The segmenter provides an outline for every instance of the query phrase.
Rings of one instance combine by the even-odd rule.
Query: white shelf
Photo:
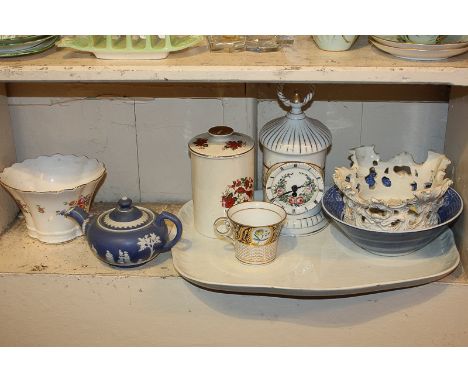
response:
[[[92,253],[86,240],[83,236],[62,244],[46,244],[28,236],[24,219],[20,216],[0,238],[0,275],[12,274],[51,275],[74,276],[102,276],[125,277],[133,276],[140,277],[154,277],[159,278],[180,277],[173,265],[171,252],[160,254],[156,259],[140,267],[132,268],[124,268],[112,267],[102,262]],[[440,281],[448,283],[459,283],[468,284],[468,278],[461,265],[456,270]],[[139,204],[157,212],[166,211],[177,214],[182,205],[143,203]],[[92,209],[93,213],[99,213],[113,207],[112,203],[95,203]],[[169,222],[167,226],[171,227],[173,223]]]
[[[366,36],[361,36],[351,50],[344,52],[327,52],[318,49],[309,36],[301,36],[296,38],[295,44],[278,52],[266,53],[210,53],[206,45],[176,53],[171,53],[166,60],[100,60],[89,54],[66,49],[52,49],[42,54],[9,59],[0,59],[0,81],[6,82],[23,81],[133,81],[156,82],[172,81],[193,82],[270,82],[359,83],[426,83],[468,86],[468,53],[442,61],[434,62],[406,61],[386,54],[369,45]]]

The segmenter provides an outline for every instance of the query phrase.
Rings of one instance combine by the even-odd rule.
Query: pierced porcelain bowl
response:
[[[366,146],[350,150],[352,164],[351,168],[340,167],[335,169],[333,177],[336,185],[344,195],[343,199],[345,203],[343,220],[355,226],[377,231],[406,231],[430,227],[438,224],[438,217],[437,212],[443,202],[443,197],[452,183],[450,179],[445,178],[445,171],[450,162],[444,155],[429,151],[427,160],[422,164],[415,163],[411,155],[407,153],[402,153],[387,161],[382,161],[379,155],[375,153],[373,146]]]
[[[463,202],[459,194],[454,189],[449,188],[442,200],[442,204],[440,208],[437,212],[438,224],[428,228],[403,232],[392,231],[390,232],[377,232],[373,230],[355,226],[343,220],[345,205],[342,194],[336,186],[327,190],[322,200],[323,209],[336,223],[341,230],[354,242],[359,246],[370,252],[380,255],[389,256],[401,256],[415,251],[427,245],[445,231],[448,227],[461,213],[463,209]]]
[[[33,159],[29,159],[5,169],[0,175],[0,182],[16,201],[25,217],[28,233],[32,237],[47,243],[58,243],[70,240],[82,234],[81,228],[73,221],[63,216],[62,212],[76,205],[88,210],[98,185],[105,174],[105,167],[100,161],[81,156],[55,154],[51,156],[43,156]]]

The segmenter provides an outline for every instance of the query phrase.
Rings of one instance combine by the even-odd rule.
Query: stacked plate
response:
[[[0,35],[0,57],[13,57],[38,53],[40,53],[54,46],[59,36],[51,35]]]
[[[432,41],[428,38],[429,43],[421,43],[424,39],[417,40],[412,40],[411,36],[393,35],[378,36],[374,35],[369,37],[369,42],[378,49],[397,57],[412,60],[442,60],[468,52],[468,36],[440,36]],[[424,36],[413,36],[414,37],[426,37]]]

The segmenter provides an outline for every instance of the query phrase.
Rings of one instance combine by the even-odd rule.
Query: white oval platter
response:
[[[294,296],[342,296],[381,291],[420,285],[440,279],[454,270],[460,261],[459,254],[454,242],[452,231],[449,229],[425,247],[408,255],[397,257],[384,257],[369,253],[354,244],[333,223],[317,234],[304,237],[280,237],[278,256],[273,262],[266,265],[245,265],[235,258],[232,245],[223,240],[204,237],[193,228],[193,206],[191,200],[181,208],[178,215],[183,224],[184,230],[181,241],[172,249],[174,267],[183,278],[196,285],[213,290],[242,293]]]

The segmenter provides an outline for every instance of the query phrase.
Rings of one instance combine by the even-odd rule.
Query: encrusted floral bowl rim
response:
[[[458,192],[454,188],[450,187],[448,188],[453,191],[460,201],[460,209],[453,217],[446,221],[430,227],[422,228],[413,230],[397,231],[387,231],[373,230],[366,228],[356,226],[344,221],[344,220],[333,215],[326,207],[325,202],[324,203],[325,198],[322,198],[322,207],[329,217],[330,217],[337,222],[359,230],[374,233],[395,234],[393,235],[408,233],[412,233],[428,231],[433,229],[438,228],[445,226],[449,224],[458,218],[464,209],[464,205],[463,200]],[[335,187],[341,194],[342,192],[336,185],[331,187],[326,191],[324,195],[329,192]],[[445,193],[444,195],[442,198],[445,198]]]
[[[347,198],[360,205],[366,207],[370,204],[381,204],[391,208],[398,208],[405,205],[417,203],[420,200],[424,199],[424,194],[427,194],[439,189],[443,189],[449,183],[448,189],[454,183],[450,179],[444,178],[441,184],[427,188],[413,191],[411,197],[398,197],[397,195],[385,198],[380,198],[375,196],[371,196],[368,198],[364,197],[361,190],[351,192],[351,195],[346,195],[345,190],[352,189],[350,182],[346,182],[346,177],[336,175],[343,169],[349,170],[350,173],[356,175],[359,169],[359,165],[354,164],[350,167],[336,167],[332,177],[335,185]],[[432,153],[444,156],[449,161],[448,166],[451,162],[446,156],[435,151],[429,150],[426,160],[422,162],[415,162],[413,154],[407,151],[404,151],[394,155],[384,162],[389,163],[401,156],[406,156],[410,157],[414,165],[424,165],[429,158],[431,152]],[[350,151],[351,157],[359,148],[371,148],[374,154],[378,155],[380,160],[380,154],[375,151],[375,145],[365,145],[351,149]],[[439,198],[434,198],[428,202],[432,203]],[[411,163],[406,165],[411,167]],[[398,201],[398,204],[392,203]]]
[[[4,169],[0,174],[0,184],[4,185],[5,187],[22,193],[43,194],[57,194],[68,191],[73,191],[78,189],[89,184],[98,180],[104,176],[107,170],[104,163],[95,158],[90,158],[84,155],[79,156],[72,154],[65,154],[58,153],[50,155],[42,155],[35,158],[30,158],[25,160],[21,162],[14,163],[14,164]],[[18,188],[12,186],[2,180],[2,176],[7,170],[12,169],[28,162],[34,161],[43,158],[47,158],[58,157],[56,156],[69,157],[71,156],[77,158],[85,158],[91,161],[96,161],[100,167],[100,171],[99,171],[97,176],[92,179],[69,188],[63,188],[59,190],[40,191],[30,190],[25,190]]]

